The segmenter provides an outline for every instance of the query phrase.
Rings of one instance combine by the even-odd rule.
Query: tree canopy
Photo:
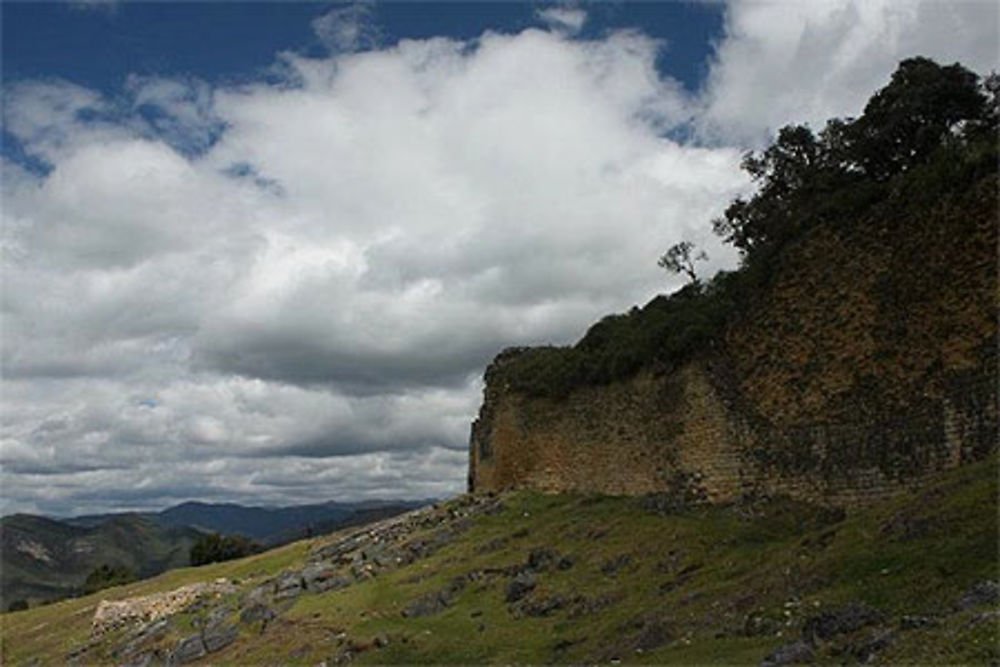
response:
[[[739,249],[745,260],[770,256],[777,247],[812,223],[855,206],[863,206],[892,190],[883,187],[896,177],[937,161],[950,160],[976,142],[982,145],[974,168],[996,159],[996,76],[989,77],[983,86],[977,75],[959,64],[942,66],[927,58],[917,57],[902,61],[889,83],[871,97],[859,119],[832,119],[817,136],[805,124],[782,127],[773,144],[760,153],[746,153],[741,166],[759,186],[757,191],[750,199],[737,198],[713,224],[716,233]]]
[[[244,557],[261,551],[263,547],[241,535],[230,535],[224,536],[214,532],[200,539],[192,546],[190,553],[190,564],[196,566],[216,562],[220,562]]]
[[[887,85],[872,96],[859,118],[831,119],[817,135],[807,125],[790,125],[780,129],[773,143],[763,151],[746,153],[741,166],[759,187],[751,197],[735,199],[713,224],[714,230],[741,252],[742,266],[738,271],[722,272],[706,282],[696,280],[694,245],[685,241],[673,245],[657,262],[668,271],[687,274],[693,281],[670,296],[658,296],[643,307],[602,319],[574,346],[511,350],[487,374],[499,375],[510,388],[530,395],[561,398],[578,386],[606,383],[629,376],[644,367],[672,368],[717,338],[734,316],[748,308],[754,293],[770,280],[781,249],[823,224],[839,230],[860,224],[875,206],[887,206],[900,221],[997,170],[997,147],[999,76],[990,74],[981,84],[979,77],[959,64],[942,66],[929,59],[918,57],[902,61]]]

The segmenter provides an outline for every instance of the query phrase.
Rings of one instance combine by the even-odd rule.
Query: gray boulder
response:
[[[801,640],[783,645],[765,657],[761,664],[761,667],[774,667],[780,665],[798,664],[811,663],[814,659],[814,651],[811,645],[807,641]]]
[[[207,627],[203,636],[203,640],[206,652],[211,653],[218,651],[232,643],[237,638],[237,629],[235,625],[228,623],[219,623]]]
[[[536,587],[536,579],[534,574],[529,571],[518,573],[508,584],[506,591],[506,602],[513,603],[521,599]]]
[[[168,664],[183,664],[194,661],[208,654],[204,643],[200,635],[195,635],[186,638],[180,641],[168,660]]]
[[[959,610],[963,610],[978,606],[1000,604],[1000,586],[996,581],[986,580],[977,583],[967,591],[959,600],[956,606]]]

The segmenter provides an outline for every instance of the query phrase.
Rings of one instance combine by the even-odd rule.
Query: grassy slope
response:
[[[665,516],[644,510],[640,499],[516,494],[504,497],[504,511],[475,518],[471,528],[426,559],[338,591],[304,595],[275,607],[283,613],[261,633],[259,624],[241,626],[239,640],[209,658],[214,663],[270,663],[317,664],[354,644],[354,662],[570,662],[619,660],[652,663],[756,663],[775,648],[800,636],[805,619],[827,609],[861,601],[886,613],[884,628],[899,628],[902,615],[938,617],[931,627],[898,631],[894,641],[877,656],[880,661],[934,663],[986,663],[1000,659],[996,616],[985,618],[983,606],[956,612],[951,607],[975,582],[997,578],[997,458],[948,473],[939,483],[897,500],[852,513],[845,520],[807,506],[781,501],[758,506],[750,518],[745,507],[711,507]],[[97,596],[2,616],[3,664],[15,664],[37,656],[44,663],[61,662],[72,649],[85,643]],[[419,618],[404,618],[400,611],[418,596],[445,588],[454,577],[473,571],[525,563],[532,548],[546,547],[573,559],[571,569],[548,568],[536,575],[538,584],[527,601],[560,595],[567,603],[547,617],[519,617],[503,599],[510,577],[490,573],[468,584],[442,613]],[[103,597],[120,598],[221,577],[237,578],[246,589],[288,568],[299,567],[313,547],[331,538],[297,543],[237,562],[174,571],[151,580],[103,592]],[[869,628],[818,647],[820,660],[842,662],[844,646],[873,632]],[[201,611],[175,617],[163,645],[172,645],[191,632]],[[615,573],[601,571],[607,563],[624,555],[629,561]],[[389,645],[375,649],[370,643],[381,634]]]

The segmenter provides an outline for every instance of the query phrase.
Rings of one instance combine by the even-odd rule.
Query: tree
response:
[[[853,124],[855,154],[868,177],[883,180],[927,161],[940,146],[954,136],[964,123],[975,123],[986,119],[989,113],[987,98],[980,89],[979,77],[958,63],[943,67],[927,57],[916,57],[902,61],[887,86],[876,92],[866,105],[863,115]]]
[[[744,155],[741,166],[759,186],[758,192],[748,200],[736,198],[725,211],[723,216],[713,221],[714,231],[736,247],[745,255],[763,246],[776,244],[794,232],[800,222],[791,214],[797,201],[821,188],[830,180],[828,171],[838,168],[828,160],[824,143],[814,135],[809,127],[802,125],[790,125],[780,129],[775,142],[760,154],[750,152]]]
[[[84,593],[89,594],[102,589],[125,584],[136,580],[136,576],[132,570],[124,566],[103,564],[90,572],[84,584]]]
[[[887,86],[873,94],[859,119],[831,119],[817,138],[807,126],[792,125],[781,128],[774,143],[761,153],[747,152],[741,165],[759,187],[749,199],[737,198],[713,224],[715,232],[740,250],[745,263],[763,261],[822,217],[845,217],[892,190],[884,185],[899,175],[934,162],[947,167],[951,162],[944,153],[965,150],[972,144],[995,147],[997,77],[990,77],[981,89],[978,76],[960,65],[942,66],[927,58],[917,57],[902,61]]]
[[[696,245],[687,241],[682,241],[670,247],[665,254],[660,257],[657,265],[672,273],[686,273],[693,284],[698,282],[694,262],[708,260],[708,254],[702,250],[692,255]]]
[[[260,545],[241,535],[224,536],[214,533],[203,537],[192,546],[189,556],[191,565],[196,566],[216,562],[220,562],[244,557],[262,551]]]

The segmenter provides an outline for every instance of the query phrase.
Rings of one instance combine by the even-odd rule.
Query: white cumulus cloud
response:
[[[468,42],[434,37],[380,48],[370,5],[355,5],[320,16],[313,26],[333,54],[322,59],[282,53],[268,80],[216,87],[195,79],[131,77],[120,95],[107,96],[63,81],[27,82],[4,88],[4,127],[51,170],[41,175],[4,160],[2,221],[0,471],[5,511],[67,512],[153,507],[193,498],[277,503],[340,498],[441,496],[464,488],[468,427],[479,405],[481,371],[505,345],[572,342],[595,320],[680,285],[655,265],[666,247],[684,238],[709,249],[705,275],[734,264],[734,253],[711,235],[709,221],[749,184],[738,168],[739,156],[783,123],[855,114],[901,58],[920,53],[987,69],[997,34],[983,4],[847,2],[731,5],[703,96],[693,98],[654,68],[661,44],[637,31],[612,32],[592,41],[572,38],[587,16],[581,10],[555,6],[540,12],[553,28],[481,36]],[[700,144],[669,139],[693,119]]]
[[[978,0],[943,2],[939,0],[812,0],[808,2],[737,0],[727,7],[724,38],[719,44],[710,73],[706,96],[707,108],[699,123],[706,135],[717,140],[760,145],[784,124],[806,122],[819,129],[830,116],[858,116],[869,96],[884,84],[901,59],[921,54],[948,65],[956,61],[983,75],[998,66],[1000,16],[995,2]]]

